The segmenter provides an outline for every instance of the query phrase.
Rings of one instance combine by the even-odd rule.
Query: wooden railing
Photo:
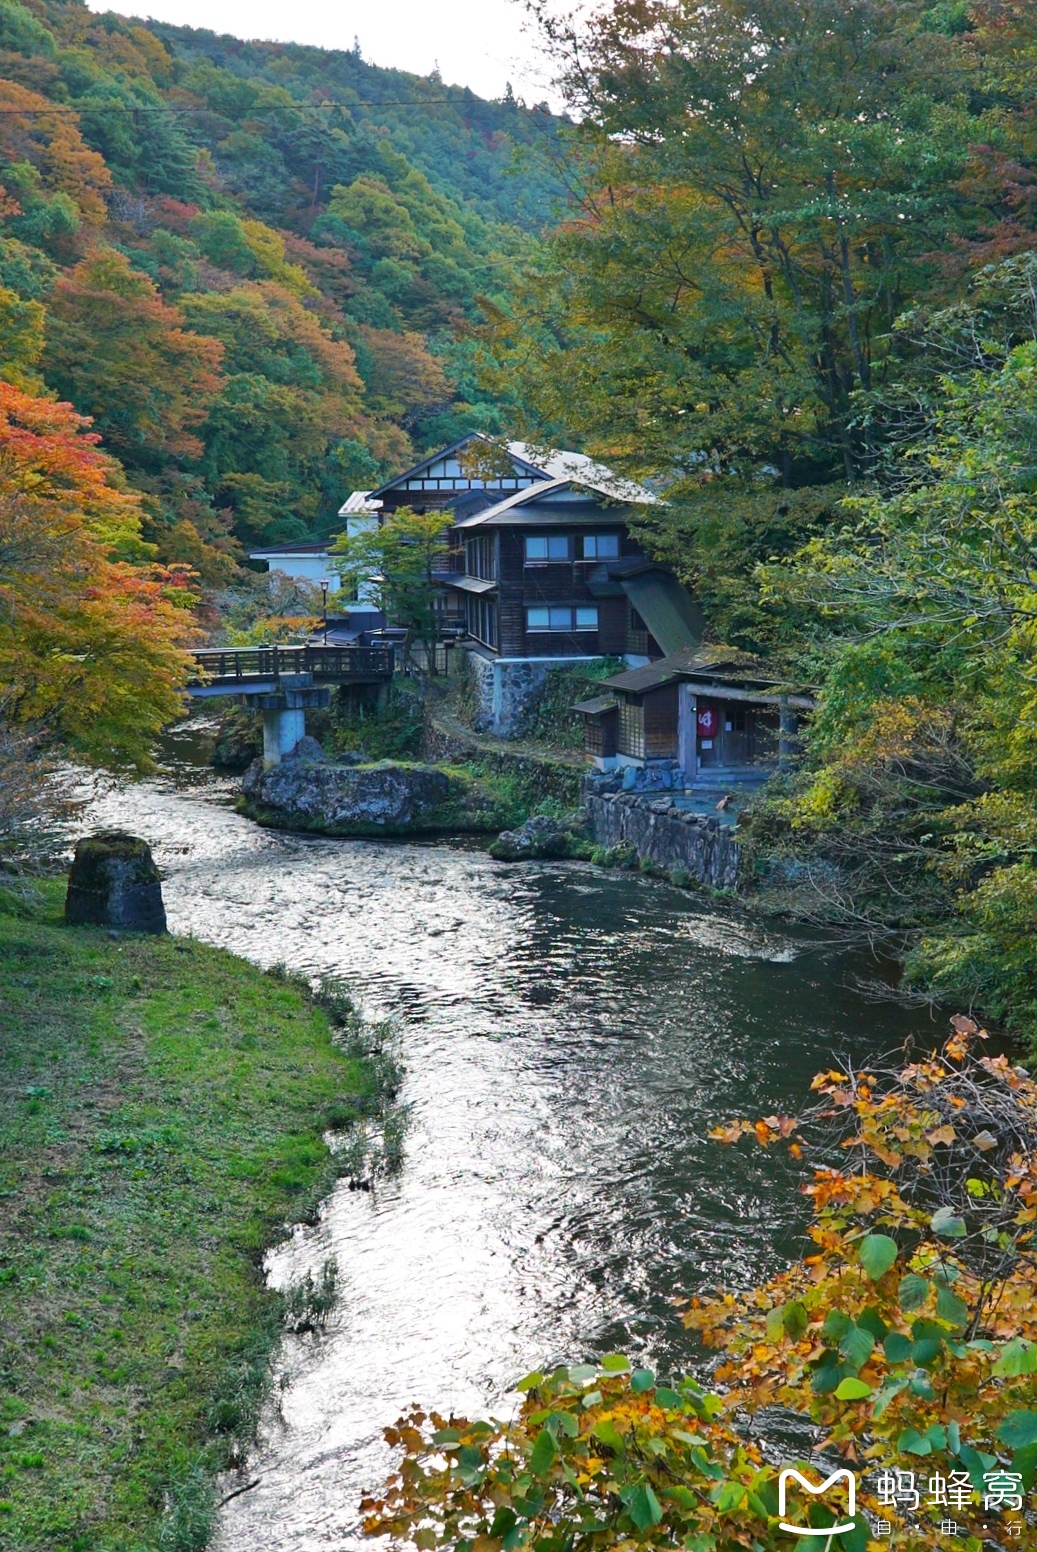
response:
[[[200,649],[192,654],[200,673],[194,682],[211,685],[277,680],[284,676],[308,674],[316,682],[344,683],[349,681],[391,679],[394,668],[394,655],[392,646],[352,647],[310,646],[274,646],[265,647]]]

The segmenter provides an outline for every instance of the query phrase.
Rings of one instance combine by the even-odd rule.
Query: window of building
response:
[[[618,752],[633,758],[645,759],[644,705],[624,700],[620,702],[617,748]]]
[[[466,542],[466,570],[468,575],[486,580],[496,581],[499,576],[497,535],[493,533],[478,536]]]
[[[587,535],[583,536],[583,559],[588,560],[594,560],[615,559],[619,557],[620,549],[620,541],[618,533],[607,534]]]
[[[645,622],[637,611],[632,606],[629,611],[627,634],[627,651],[639,654],[647,654],[649,650],[649,634]]]
[[[526,627],[528,631],[542,631],[571,632],[573,625],[573,606],[565,605],[563,606],[539,606],[526,608]]]
[[[478,596],[469,596],[466,601],[466,624],[469,635],[489,647],[496,649],[498,645],[497,616],[496,604],[493,600]]]
[[[568,536],[559,535],[549,536],[526,536],[525,541],[525,563],[531,564],[568,561],[570,557],[570,541]]]
[[[564,606],[534,606],[526,609],[526,628],[528,632],[548,631],[567,633],[598,630],[598,611],[596,606]]]

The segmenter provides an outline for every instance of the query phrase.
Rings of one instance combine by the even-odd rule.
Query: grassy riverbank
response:
[[[333,1183],[335,1168],[322,1136],[326,1125],[372,1105],[378,1073],[334,1044],[327,1016],[293,984],[189,939],[114,938],[101,930],[64,927],[60,919],[62,890],[49,888],[43,905],[29,916],[0,913],[0,1314],[2,1318],[3,1417],[0,1421],[0,1545],[23,1552],[129,1552],[160,1545],[164,1552],[189,1552],[205,1543],[212,1502],[211,1473],[239,1459],[251,1433],[281,1326],[282,1300],[262,1287],[260,1256],[286,1223],[308,1217]]]

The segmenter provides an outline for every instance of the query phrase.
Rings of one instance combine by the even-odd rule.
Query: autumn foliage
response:
[[[140,498],[120,487],[118,466],[99,449],[100,438],[70,406],[35,397],[0,381],[0,713],[6,719],[48,731],[86,757],[103,763],[147,765],[150,742],[161,726],[179,714],[188,660],[183,649],[191,634],[189,606],[195,601],[184,574],[156,567],[140,535]]]
[[[219,370],[223,355],[221,342],[186,331],[181,311],[166,304],[148,276],[133,269],[124,254],[99,248],[57,281],[48,310],[43,368],[54,389],[88,410],[114,451],[146,467],[160,467],[174,458],[198,458],[204,447],[196,432],[205,419],[208,402],[220,386]]]
[[[1027,1546],[1035,1521],[1029,1505],[1037,1461],[1037,1083],[1005,1058],[984,1053],[986,1034],[962,1018],[942,1050],[886,1071],[832,1070],[814,1080],[815,1101],[801,1115],[731,1123],[713,1132],[717,1143],[787,1148],[812,1210],[808,1251],[785,1272],[753,1291],[692,1299],[685,1320],[719,1355],[711,1391],[689,1377],[665,1385],[620,1355],[523,1379],[519,1414],[508,1424],[413,1413],[386,1436],[403,1458],[385,1494],[366,1503],[368,1530],[425,1549],[447,1545],[468,1552],[681,1546],[692,1552],[775,1549],[795,1545],[778,1525],[777,1464],[798,1454],[780,1417],[795,1414],[812,1422],[825,1477],[840,1461],[856,1471],[859,1486],[855,1526],[832,1543],[853,1552],[890,1546],[915,1549]],[[923,1487],[917,1503],[892,1491],[896,1471],[913,1473]],[[831,1507],[818,1499],[808,1511],[815,1533],[834,1523]]]
[[[0,158],[6,164],[31,168],[44,188],[70,197],[83,220],[97,227],[106,220],[105,192],[112,186],[112,176],[102,156],[88,147],[82,136],[77,119],[63,105],[50,103],[45,97],[11,80],[0,79]]]

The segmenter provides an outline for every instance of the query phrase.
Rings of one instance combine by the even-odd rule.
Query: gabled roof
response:
[[[775,675],[772,667],[760,659],[737,649],[721,645],[709,645],[672,653],[644,667],[615,675],[604,681],[604,687],[615,691],[639,694],[676,681],[697,682],[710,687],[723,699],[723,687],[727,685],[758,690],[761,703],[775,703],[784,698],[792,707],[809,708],[813,705],[812,697],[800,693],[778,694],[784,682]]]
[[[615,480],[604,471],[606,478],[595,478],[564,476],[548,479],[512,493],[486,510],[460,520],[455,526],[465,529],[488,525],[501,527],[511,521],[538,522],[544,514],[530,515],[527,520],[521,509],[551,500],[570,492],[578,499],[585,492],[601,497],[603,501],[620,502],[630,505],[654,503],[656,498],[643,488],[626,481]],[[559,521],[571,522],[576,515],[571,508],[559,515]],[[589,520],[600,522],[602,517],[596,512]]]
[[[419,463],[395,476],[380,487],[368,493],[368,499],[377,500],[411,479],[425,476],[428,470],[437,463],[449,459],[476,441],[482,441],[489,447],[494,446],[493,440],[481,432],[472,432],[463,437],[449,447],[439,450],[423,459]],[[548,477],[548,471],[526,457],[525,443],[507,444],[508,453],[522,466],[522,474],[542,479]]]
[[[617,674],[604,681],[611,689],[622,692],[638,694],[653,690],[680,679],[682,675],[681,669],[675,667],[671,659],[663,658],[647,665]]]
[[[588,716],[596,716],[617,709],[617,703],[612,695],[606,694],[574,704],[571,709],[576,712]]]
[[[750,670],[761,667],[759,660],[736,649],[723,646],[701,646],[694,649],[675,652],[644,667],[615,675],[603,682],[609,687],[617,690],[639,693],[676,680],[698,676],[743,678],[752,676]]]
[[[573,479],[585,481],[613,481],[615,477],[610,469],[587,455],[564,449],[540,449],[528,443],[518,442],[508,442],[507,449],[515,456],[535,464],[547,477],[555,479]]]
[[[547,451],[537,460],[552,479],[570,480],[574,485],[586,487],[607,494],[610,498],[640,505],[657,503],[658,498],[644,486],[618,476],[606,466],[587,455],[566,450],[553,449]],[[541,451],[526,443],[515,442],[507,444],[509,450],[520,457]]]
[[[638,504],[653,503],[657,499],[650,492],[630,481],[619,479],[607,468],[587,455],[564,449],[543,449],[524,442],[512,441],[503,445],[515,464],[514,474],[484,481],[473,475],[472,481],[477,489],[500,487],[498,482],[516,478],[543,483],[568,480],[607,495],[612,499]],[[373,510],[389,492],[397,492],[415,479],[436,478],[455,479],[469,483],[464,475],[434,476],[430,472],[438,464],[447,462],[475,442],[481,441],[489,448],[501,446],[483,432],[468,433],[449,447],[438,450],[369,493],[354,492],[339,514],[345,515],[350,502],[361,496],[365,504],[352,510]]]
[[[382,501],[372,498],[372,491],[357,490],[352,492],[340,508],[338,515],[344,517],[361,513],[375,513],[381,509]]]

